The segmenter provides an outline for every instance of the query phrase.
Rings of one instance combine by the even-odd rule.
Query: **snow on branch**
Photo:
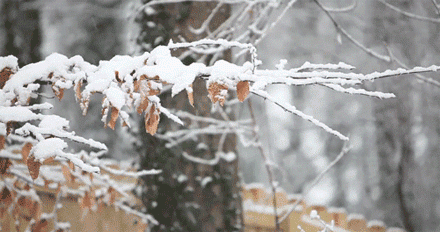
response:
[[[281,102],[277,100],[271,96],[265,91],[252,89],[251,92],[254,94],[270,101],[284,109],[286,111],[294,114],[310,122],[319,127],[320,127],[329,133],[334,135],[338,137],[338,138],[342,140],[347,141],[350,139],[339,132],[333,129],[316,119],[309,115],[307,115],[301,111],[296,109],[294,106],[284,102]]]
[[[309,115],[305,114],[288,103],[275,99],[265,91],[267,86],[276,84],[301,86],[306,85],[320,85],[342,93],[357,94],[381,98],[395,97],[390,93],[384,93],[348,87],[377,79],[406,74],[415,74],[438,71],[439,66],[417,67],[410,69],[399,69],[367,74],[353,73],[354,67],[346,63],[332,64],[311,64],[307,62],[298,68],[284,70],[284,65],[288,62],[284,60],[272,70],[258,70],[256,64],[256,48],[251,44],[234,41],[206,39],[189,43],[173,43],[171,40],[168,46],[160,46],[151,51],[137,56],[117,56],[107,61],[100,61],[98,66],[91,65],[79,56],[68,58],[59,54],[52,54],[43,61],[17,68],[17,59],[11,56],[0,58],[1,73],[6,77],[0,90],[0,132],[5,135],[34,137],[38,141],[36,147],[43,143],[56,149],[38,156],[40,150],[34,147],[29,166],[33,166],[33,177],[38,177],[38,167],[44,160],[58,156],[66,158],[82,169],[92,172],[99,172],[99,168],[91,166],[76,156],[62,151],[68,146],[62,139],[83,143],[91,147],[103,150],[107,149],[104,144],[77,136],[72,132],[67,131],[68,121],[58,116],[41,114],[33,111],[51,108],[50,104],[29,105],[31,98],[36,98],[41,83],[50,84],[56,96],[61,100],[65,89],[74,89],[76,97],[84,113],[86,114],[91,95],[97,93],[103,93],[102,116],[103,125],[114,129],[118,118],[123,126],[129,126],[127,110],[134,110],[145,117],[145,130],[152,135],[156,133],[161,113],[183,126],[183,122],[179,116],[193,121],[203,120],[199,117],[179,112],[175,115],[161,103],[158,95],[170,88],[172,97],[183,91],[187,91],[189,103],[194,104],[192,85],[198,77],[205,81],[211,101],[223,105],[228,97],[230,90],[234,90],[239,101],[243,102],[250,93],[269,100],[285,110],[310,122],[343,140],[348,140],[348,138]],[[182,48],[207,47],[211,46],[236,47],[251,51],[253,61],[238,65],[220,59],[210,66],[200,63],[185,65],[177,58],[172,56],[170,49]],[[243,133],[253,130],[241,122],[221,121],[209,119],[202,119],[210,121],[211,125],[198,129],[184,129],[156,136],[170,142],[166,146],[171,147],[189,139],[194,139],[201,134],[221,134],[236,133],[241,140],[245,139]],[[148,173],[128,173],[134,177],[153,173]],[[26,123],[19,128],[15,129],[15,122]],[[37,127],[35,121],[40,121]]]

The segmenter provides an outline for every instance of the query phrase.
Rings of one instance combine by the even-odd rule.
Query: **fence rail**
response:
[[[276,192],[277,209],[278,215],[284,215],[293,204],[300,201],[295,209],[280,225],[283,232],[299,232],[298,225],[306,232],[320,232],[324,227],[320,222],[311,218],[310,214],[312,210],[316,210],[322,220],[329,224],[334,220],[335,232],[405,232],[399,228],[387,228],[382,221],[368,221],[361,215],[347,214],[345,210],[340,208],[330,208],[320,205],[308,205],[297,195],[288,195],[281,190]],[[85,212],[80,203],[80,198],[78,194],[69,194],[61,199],[62,208],[57,211],[57,220],[69,222],[71,226],[71,231],[91,231],[95,232],[114,231],[144,231],[147,226],[137,215],[129,214],[123,210],[119,210],[114,205],[98,204],[96,208]],[[242,193],[244,216],[245,232],[263,232],[275,230],[275,220],[273,202],[273,194],[261,184],[251,184],[243,186]],[[23,205],[18,222],[18,227],[16,221],[12,216],[13,212],[7,208],[2,207],[3,201],[0,205],[0,215],[1,231],[21,232],[27,228],[30,222],[26,215],[33,212],[26,212],[33,207]],[[40,187],[34,186],[42,202],[42,212],[48,214],[54,209],[56,190],[46,185]],[[121,184],[137,184],[137,178],[123,178],[104,171],[111,179]],[[67,188],[74,190],[79,190],[83,187],[81,183],[75,182],[67,182]],[[41,231],[51,231],[53,227],[53,219],[49,219]],[[4,183],[0,182],[0,191],[2,195],[5,190]],[[131,202],[135,205],[141,206],[141,202]],[[22,203],[18,202],[17,207],[21,207]],[[8,178],[8,175],[3,175],[2,178]]]
[[[354,214],[347,215],[346,210],[341,208],[330,208],[320,205],[308,205],[302,199],[296,208],[281,224],[282,231],[289,232],[299,232],[298,225],[306,232],[317,232],[324,229],[324,225],[310,217],[311,210],[316,210],[322,220],[329,224],[334,220],[334,232],[405,232],[400,228],[387,228],[383,222],[379,221],[367,221],[362,215]],[[275,220],[273,204],[273,194],[268,190],[259,184],[251,184],[243,187],[242,194],[243,198],[245,229],[246,232],[266,232],[275,230]],[[283,190],[276,192],[277,210],[279,215],[283,215],[287,209],[298,201],[301,197],[294,195],[287,195]]]

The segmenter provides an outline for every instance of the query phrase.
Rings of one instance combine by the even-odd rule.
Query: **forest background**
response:
[[[289,86],[276,86],[269,92],[274,96],[282,98],[335,129],[350,137],[351,150],[318,185],[312,188],[306,197],[308,202],[343,207],[352,212],[364,214],[369,218],[383,220],[390,226],[404,227],[410,231],[440,231],[440,159],[438,141],[440,130],[438,74],[434,73],[420,77],[413,75],[395,77],[364,84],[365,89],[396,93],[397,98],[383,100],[360,96],[350,96],[334,92],[320,86],[293,87]],[[390,63],[371,56],[339,34],[333,23],[325,13],[314,1],[296,1],[283,18],[256,47],[264,68],[274,67],[282,59],[288,59],[287,68],[299,67],[306,61],[313,63],[337,63],[341,61],[357,67],[356,72],[367,73],[405,66],[409,67],[439,64],[439,20],[434,1],[417,1],[401,0],[388,2],[411,15],[399,12],[380,1],[357,1],[353,8],[353,1],[321,0],[326,7],[346,10],[331,13],[338,24],[364,45],[378,52],[395,57]],[[6,1],[2,2],[3,20],[0,42],[2,56],[13,54],[17,56],[22,65],[38,61],[56,51],[67,56],[80,55],[93,64],[118,54],[134,54],[136,45],[136,34],[129,19],[138,3],[114,0],[52,1]],[[254,99],[254,109],[261,139],[275,167],[274,174],[280,186],[290,193],[302,192],[313,178],[337,156],[344,143],[334,136],[266,101]],[[64,101],[53,100],[57,114],[68,118],[78,134],[104,142],[112,152],[108,156],[122,160],[139,158],[138,151],[130,136],[120,128],[103,130],[100,118],[83,120],[78,106],[72,107],[74,100],[73,95],[66,94]],[[255,182],[268,183],[263,160],[257,148],[242,147],[238,142],[239,168],[243,181],[247,183]],[[250,117],[245,104],[235,109],[240,120]],[[162,44],[167,44],[168,40],[153,35],[153,47]],[[91,105],[88,113],[98,115],[102,109]],[[413,15],[420,15],[428,18],[417,18]],[[232,4],[231,13],[235,10]]]

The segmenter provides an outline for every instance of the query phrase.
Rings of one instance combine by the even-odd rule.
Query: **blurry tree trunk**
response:
[[[0,56],[14,55],[18,58],[20,66],[31,63],[40,61],[40,49],[41,37],[39,21],[39,9],[26,9],[25,5],[34,1],[8,0],[2,0],[0,3],[1,20],[2,22],[0,30],[1,35],[0,42]]]
[[[410,232],[420,230],[422,226],[415,215],[417,210],[415,206],[415,180],[419,178],[414,158],[414,148],[412,136],[414,106],[413,100],[412,76],[382,80],[376,84],[378,91],[396,93],[397,99],[375,101],[375,110],[377,142],[376,142],[379,161],[380,182],[381,194],[377,203],[378,209],[382,211],[382,217],[387,225],[403,227]],[[377,39],[376,44],[380,44],[384,41],[395,51],[399,52],[399,59],[404,60],[409,66],[413,66],[419,58],[415,47],[416,29],[408,18],[388,9],[382,3],[376,2],[372,4],[373,14],[373,25],[376,31],[372,36]],[[394,5],[405,11],[415,10],[415,1],[401,0],[393,2]],[[388,64],[382,64],[382,69],[389,68]]]
[[[205,159],[213,159],[218,148],[219,136],[207,135],[198,136],[197,141],[187,141],[171,149],[165,148],[165,142],[145,133],[143,120],[140,124],[138,137],[143,141],[139,151],[142,155],[141,169],[147,169],[155,168],[164,171],[159,175],[143,177],[143,193],[142,198],[148,213],[152,214],[161,225],[152,229],[156,231],[236,231],[240,225],[241,206],[238,176],[238,161],[227,162],[223,159],[216,165],[212,166],[194,163],[181,156],[182,152]],[[177,36],[182,36],[187,41],[194,41],[206,35],[197,36],[188,31],[189,25],[197,29],[208,16],[217,3],[203,2],[186,3],[157,5],[154,10],[148,9],[138,16],[137,21],[141,29],[137,42],[144,50],[149,50],[159,45],[168,43],[171,38],[175,41],[181,41]],[[218,114],[211,113],[211,103],[207,96],[205,81],[197,80],[194,84],[194,107],[189,105],[186,93],[181,93],[171,99],[169,91],[161,95],[161,104],[169,108],[186,111],[196,115],[214,118],[219,118]],[[163,133],[169,130],[175,129],[178,125],[162,116],[157,133]],[[227,18],[230,9],[224,7],[212,22],[211,31]],[[227,135],[223,148],[224,152],[235,151],[235,136]],[[197,126],[204,127],[203,122],[196,126],[187,121],[185,127]],[[182,62],[188,64],[195,61],[190,57]],[[222,58],[227,59],[227,55]]]

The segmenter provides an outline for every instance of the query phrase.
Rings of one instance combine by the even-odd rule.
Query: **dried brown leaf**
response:
[[[140,86],[140,80],[134,80],[133,83],[134,88],[133,91],[135,92],[139,92]]]
[[[7,210],[12,202],[14,197],[12,193],[7,187],[3,187],[3,188],[0,194],[0,218],[4,218],[5,214],[6,212],[7,214]]]
[[[194,107],[194,98],[193,91],[191,91],[191,92],[187,90],[187,92],[189,103],[192,104],[190,105]]]
[[[138,114],[140,114],[146,110],[149,104],[149,101],[147,97],[143,97],[141,102],[139,106],[138,105],[137,110]]]
[[[84,196],[81,200],[81,202],[80,207],[83,209],[90,209],[96,205],[96,203],[95,194],[93,190],[89,191],[86,191]]]
[[[75,95],[77,100],[81,101],[81,92],[82,80],[77,82],[76,81],[75,88]]]
[[[2,150],[5,146],[6,141],[5,140],[5,136],[1,135],[0,136],[0,150]]]
[[[139,232],[143,232],[147,229],[148,225],[148,224],[141,222],[139,222],[136,227],[134,231]]]
[[[240,102],[243,102],[246,98],[250,92],[249,89],[249,82],[247,81],[239,81],[237,85],[237,95]]]
[[[52,89],[55,95],[59,100],[60,102],[63,97],[64,93],[64,89],[62,88],[54,87],[56,86],[52,85]]]
[[[209,96],[213,104],[214,103],[219,102],[222,107],[225,101],[225,97],[222,92],[224,91],[222,90],[228,90],[228,86],[223,84],[219,84],[219,83],[214,82],[210,84],[209,85],[208,90]]]
[[[72,163],[74,162],[68,161],[69,168],[74,171],[75,171],[75,165]]]
[[[91,198],[89,193],[90,192],[86,191],[84,197],[82,197],[80,207],[83,209],[87,208],[91,208],[92,204]]]
[[[1,193],[0,194],[1,200],[0,202],[6,206],[7,208],[13,201],[13,196],[11,192],[7,187],[3,187],[3,189]]]
[[[30,216],[35,219],[38,220],[40,219],[42,212],[42,206],[40,202],[34,201],[33,204],[33,206],[30,213]]]
[[[6,174],[7,169],[12,165],[12,163],[9,158],[0,158],[0,174],[2,175]]]
[[[85,116],[87,114],[88,108],[90,101],[89,103],[89,99],[85,98],[86,99],[82,98],[80,104],[80,106],[83,112],[83,116]]]
[[[115,79],[120,83],[122,83],[122,81],[119,76],[119,71],[115,71]]]
[[[61,167],[63,175],[67,182],[72,183],[74,179],[73,178],[72,173],[71,175],[70,170],[68,166],[64,165],[61,166]]]
[[[13,208],[15,209],[13,213],[15,216],[19,216],[18,215],[28,221],[29,221],[33,218],[38,221],[40,219],[42,212],[42,208],[41,203],[30,198],[28,197],[22,196],[18,199],[17,204],[18,207]]]
[[[44,164],[49,164],[54,162],[55,158],[55,156],[51,156],[53,157],[50,157],[44,160],[43,163]]]
[[[48,224],[49,224],[47,220],[46,219],[42,219],[32,224],[31,229],[32,232],[47,232],[48,230]]]
[[[128,125],[126,121],[123,121],[122,126],[123,127],[128,127]]]
[[[22,159],[24,163],[27,163],[27,160],[31,150],[33,146],[30,142],[27,142],[22,148],[21,152],[22,156]]]
[[[2,89],[7,81],[11,78],[10,77],[13,73],[13,72],[11,68],[6,67],[4,68],[0,71],[0,89]]]
[[[157,131],[158,126],[160,118],[159,115],[159,110],[155,107],[154,103],[150,108],[149,112],[145,114],[145,125],[146,131],[152,135],[154,135]]]
[[[49,185],[54,182],[52,180],[48,180],[44,178],[44,186],[45,188],[49,188]]]
[[[8,136],[14,129],[16,125],[16,122],[14,121],[10,121],[6,123],[6,136]]]
[[[116,190],[111,187],[109,187],[108,192],[110,196],[109,201],[109,205],[113,205],[116,199]]]
[[[158,95],[160,93],[160,89],[154,88],[152,86],[152,81],[148,81],[147,83],[147,87],[148,86],[146,95],[149,96]]]
[[[117,108],[113,107],[111,109],[111,118],[108,124],[109,127],[114,130],[116,122],[117,118],[118,120],[119,114],[119,110]]]
[[[30,155],[27,160],[27,164],[30,176],[34,179],[34,180],[38,178],[39,174],[39,170],[41,165],[42,164],[37,161],[36,162],[33,155]]]

